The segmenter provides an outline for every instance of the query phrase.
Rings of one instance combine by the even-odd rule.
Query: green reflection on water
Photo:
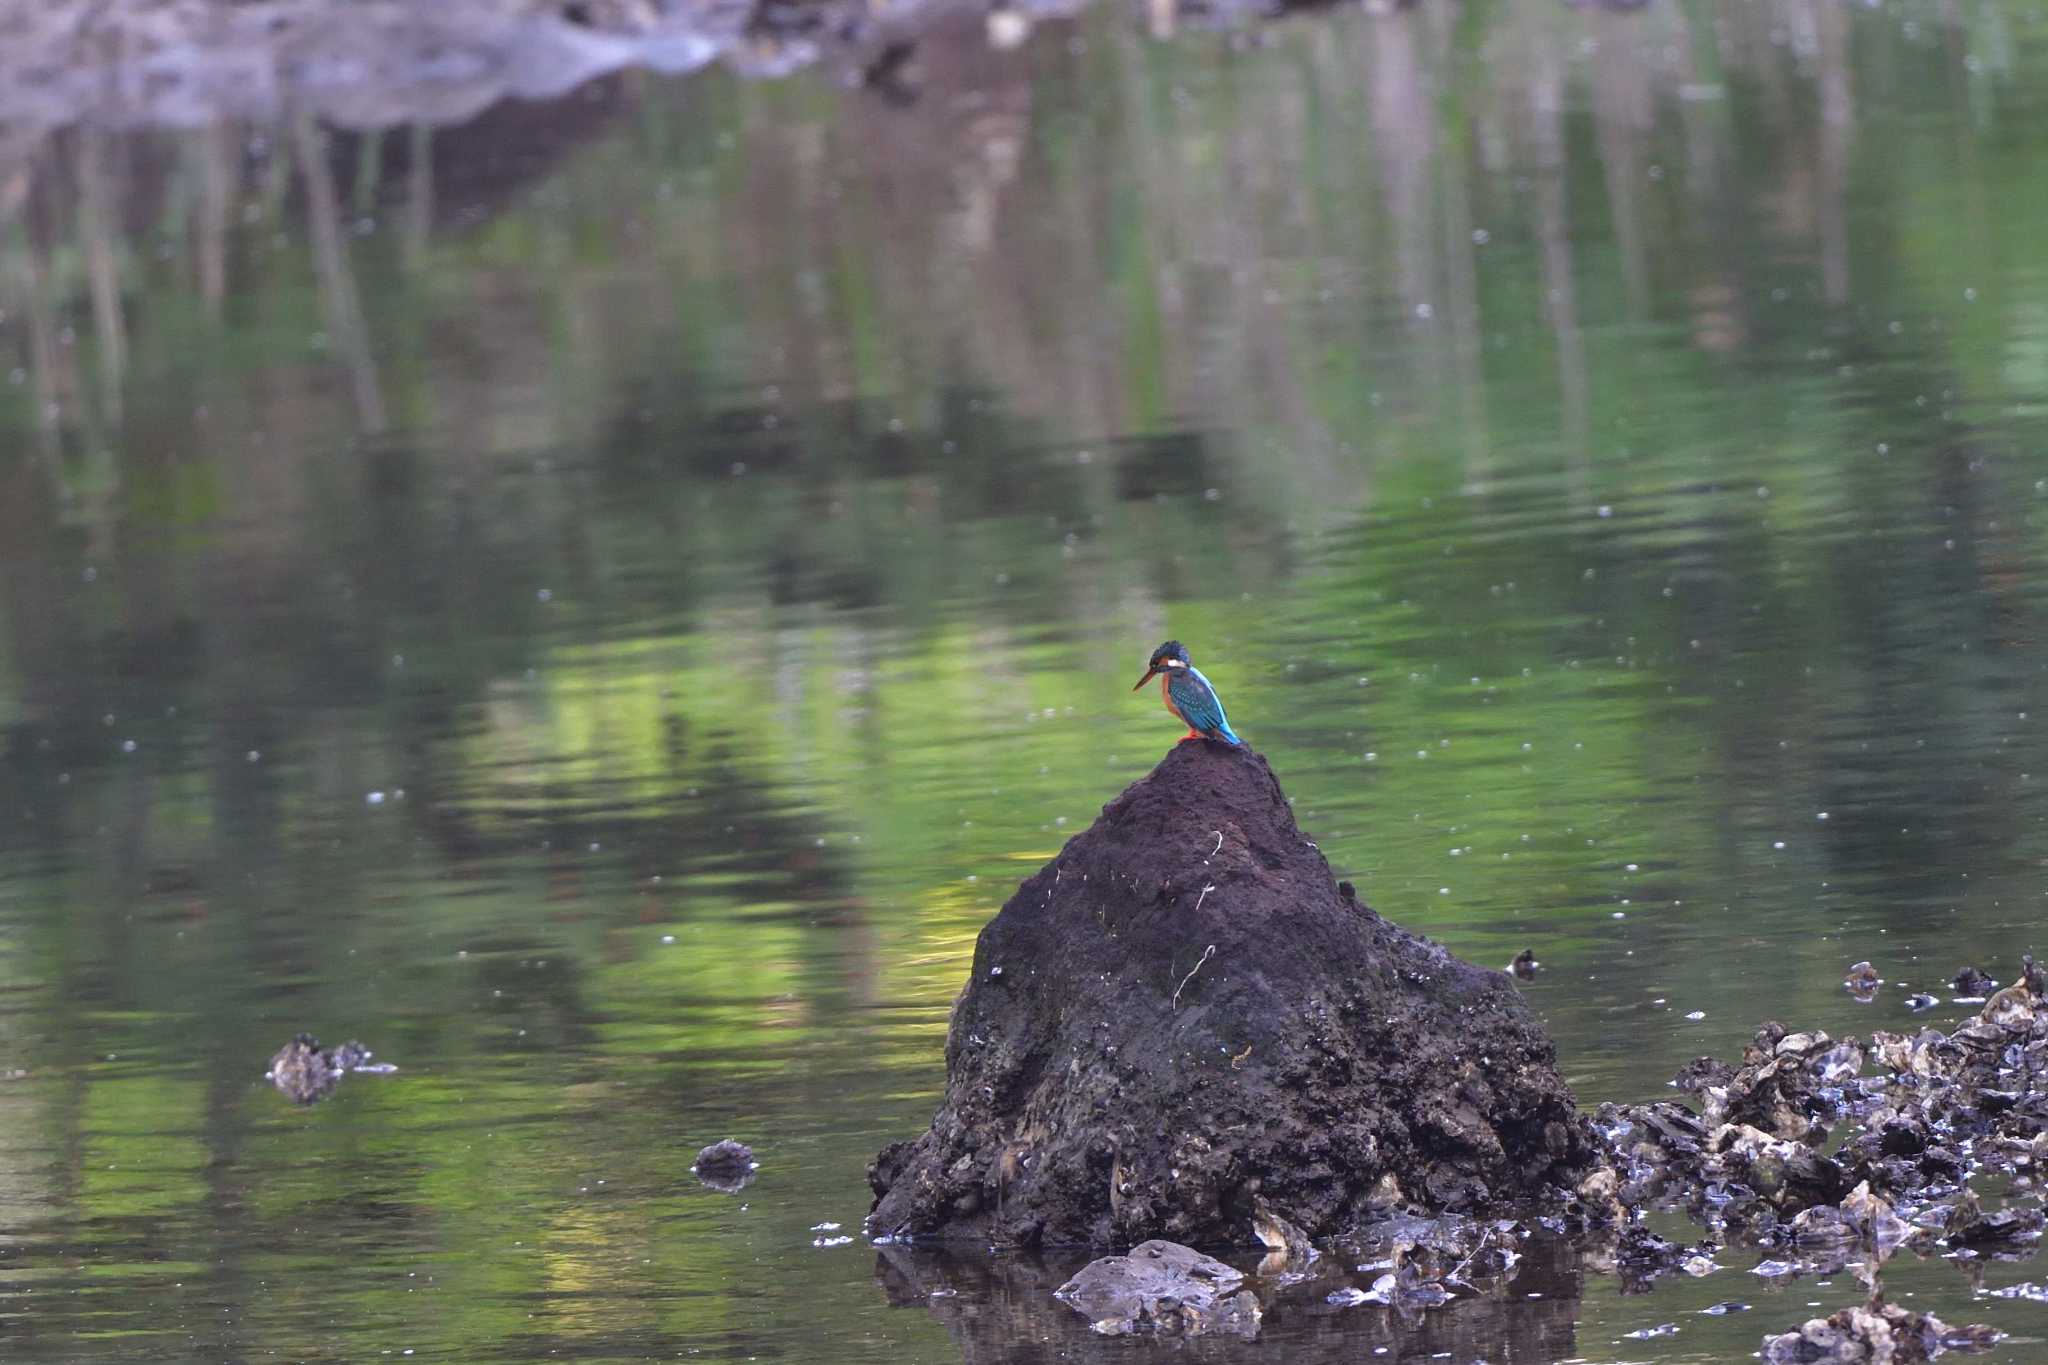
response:
[[[1908,1026],[1899,988],[1861,1009],[1834,986],[1858,957],[1921,989],[1975,960],[2006,976],[2040,916],[2041,439],[2048,407],[2047,28],[2031,9],[1677,4],[1619,17],[1520,4],[1314,20],[1153,45],[1101,14],[1004,59],[937,38],[917,110],[794,83],[625,81],[451,130],[64,133],[0,165],[0,1086],[0,1310],[29,1360],[150,1354],[739,1355],[947,1361],[978,1348],[939,1316],[891,1309],[864,1249],[812,1247],[826,1221],[857,1232],[866,1159],[929,1116],[948,1008],[985,917],[1178,733],[1129,683],[1160,638],[1186,639],[1336,865],[1379,908],[1490,964],[1533,946],[1550,970],[1528,986],[1585,1100],[1648,1095],[1695,1053],[1733,1051],[1762,1016],[1845,1030]],[[402,1069],[299,1111],[260,1084],[263,1059],[298,1028],[361,1038]],[[1620,1334],[1736,1291],[1667,1288],[1647,1311],[1596,1277],[1575,1288],[1581,1356],[1640,1355]],[[1782,1295],[1745,1318],[1694,1322],[1659,1357],[1716,1359],[1805,1314]],[[697,1144],[733,1134],[763,1149],[761,1180],[738,1198],[700,1191],[686,1171]],[[1363,1341],[1292,1318],[1268,1333],[1290,1359],[1349,1358]],[[1939,1265],[1905,1271],[1923,1306],[2003,1322]],[[1513,1315],[1472,1349],[1533,1348]]]

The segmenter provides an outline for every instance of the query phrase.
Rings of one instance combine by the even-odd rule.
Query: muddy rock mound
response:
[[[1021,887],[979,936],[971,978],[956,1006],[946,1049],[948,1089],[928,1132],[883,1150],[869,1169],[877,1199],[868,1226],[875,1236],[972,1238],[1007,1244],[1131,1245],[1157,1237],[1201,1245],[1293,1242],[1342,1230],[1399,1208],[1471,1211],[1546,1200],[1577,1184],[1595,1159],[1593,1139],[1555,1065],[1552,1044],[1505,975],[1469,965],[1340,893],[1324,857],[1296,826],[1283,791],[1263,759],[1248,750],[1200,740],[1181,744]]]

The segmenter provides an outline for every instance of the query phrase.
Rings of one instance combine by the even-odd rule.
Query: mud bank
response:
[[[1248,750],[1198,741],[1180,745],[1020,888],[984,930],[949,1032],[945,1100],[927,1133],[883,1150],[870,1168],[875,1236],[968,1238],[1005,1244],[1133,1245],[1155,1236],[1200,1245],[1301,1243],[1410,1207],[1461,1212],[1564,1202],[1597,1160],[1595,1142],[1556,1066],[1550,1041],[1505,974],[1468,965],[1341,893],[1320,850],[1297,828],[1282,789],[1263,759]]]

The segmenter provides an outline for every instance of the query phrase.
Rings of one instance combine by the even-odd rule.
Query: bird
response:
[[[1191,664],[1186,648],[1178,641],[1169,640],[1152,652],[1146,672],[1133,687],[1134,692],[1157,674],[1162,680],[1161,689],[1166,709],[1190,727],[1182,742],[1199,738],[1219,739],[1233,746],[1242,745],[1242,740],[1230,727],[1223,705],[1214,688],[1203,674]]]

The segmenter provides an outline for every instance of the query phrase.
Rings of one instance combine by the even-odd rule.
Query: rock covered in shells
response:
[[[1930,1314],[1915,1313],[1873,1297],[1868,1304],[1842,1309],[1824,1318],[1811,1319],[1793,1331],[1764,1337],[1760,1356],[1770,1365],[1810,1365],[1814,1362],[1893,1362],[1904,1363],[1930,1360],[1948,1350],[1984,1348],[1996,1343],[2004,1334],[1985,1326],[1952,1327]]]

